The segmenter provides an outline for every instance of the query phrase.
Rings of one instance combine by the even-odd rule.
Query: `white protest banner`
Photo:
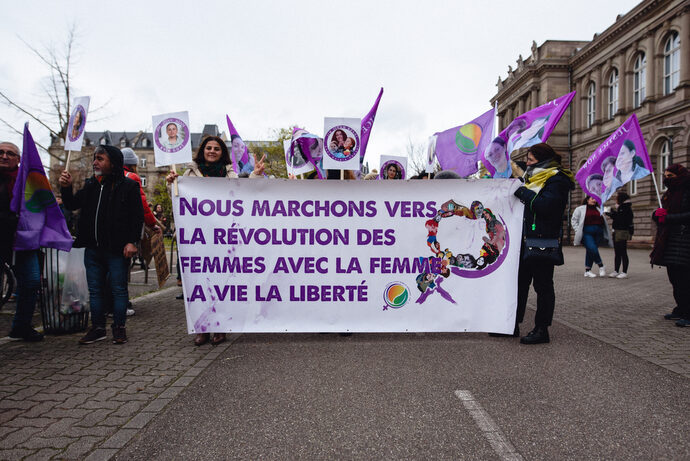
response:
[[[189,122],[188,111],[156,115],[152,117],[155,163],[156,167],[187,163],[192,160],[191,134],[189,128]]]
[[[324,169],[345,170],[360,171],[361,140],[360,136],[361,126],[361,119],[357,118],[328,118],[324,118],[323,165]]]
[[[362,181],[354,187],[352,181],[303,181],[180,177],[178,197],[172,197],[189,333],[210,332],[333,332],[482,331],[512,333],[514,327],[523,206],[512,194],[520,184],[518,180]]]
[[[380,160],[379,179],[407,179],[407,157],[397,156],[381,155]]]
[[[64,151],[81,151],[89,106],[90,102],[90,97],[86,96],[84,97],[78,97],[74,99],[72,113],[70,117],[66,134]]]

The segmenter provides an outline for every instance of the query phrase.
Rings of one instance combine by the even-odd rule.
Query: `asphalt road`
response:
[[[687,440],[689,380],[568,328],[554,325],[551,345],[521,346],[517,339],[491,338],[484,334],[357,334],[346,338],[333,334],[242,335],[210,367],[122,450],[116,460],[181,459],[532,459],[554,460],[565,459],[690,459]],[[455,391],[465,391],[472,401],[463,403]]]

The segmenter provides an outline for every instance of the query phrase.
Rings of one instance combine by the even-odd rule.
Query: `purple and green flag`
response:
[[[509,178],[513,172],[510,162],[510,155],[514,150],[531,146],[546,141],[555,128],[574,96],[574,91],[518,116],[503,130],[491,142],[482,153],[481,160],[493,178]]]
[[[435,134],[436,139],[435,146],[435,156],[443,170],[452,170],[464,177],[471,175],[477,171],[477,162],[480,158],[480,154],[484,151],[491,140],[494,124],[495,110],[493,108],[470,122]],[[429,161],[433,162],[433,154],[429,151]]]
[[[26,123],[24,127],[22,156],[10,206],[11,210],[19,214],[14,250],[19,251],[34,250],[40,247],[46,247],[66,251],[71,251],[73,240],[67,228],[65,219],[57,203],[44,169],[34,141]]]
[[[596,199],[600,205],[607,201],[618,188],[632,180],[641,179],[654,171],[636,115],[633,113],[611,136],[593,152],[576,175],[576,179],[586,194]]]

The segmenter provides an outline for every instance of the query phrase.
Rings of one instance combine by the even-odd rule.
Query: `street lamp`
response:
[[[673,139],[675,135],[682,131],[684,127],[679,125],[669,125],[671,126],[666,126],[659,128],[660,132],[669,138],[669,165],[673,163]]]

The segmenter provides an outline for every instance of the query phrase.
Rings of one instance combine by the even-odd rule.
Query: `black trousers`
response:
[[[682,318],[690,320],[690,267],[686,266],[667,266],[667,272],[669,280],[673,288],[673,294],[677,307],[674,312],[681,316]]]
[[[615,265],[615,271],[620,273],[619,269],[622,262],[622,272],[627,273],[629,264],[629,260],[627,252],[627,240],[623,240],[619,241],[614,241],[614,251],[615,259],[614,257]]]
[[[518,273],[518,296],[517,315],[516,322],[521,323],[524,319],[530,284],[533,284],[537,297],[537,309],[535,317],[535,326],[540,327],[547,327],[551,325],[555,306],[555,294],[553,282],[554,269],[554,265],[541,263],[530,263],[525,261],[521,261]]]

